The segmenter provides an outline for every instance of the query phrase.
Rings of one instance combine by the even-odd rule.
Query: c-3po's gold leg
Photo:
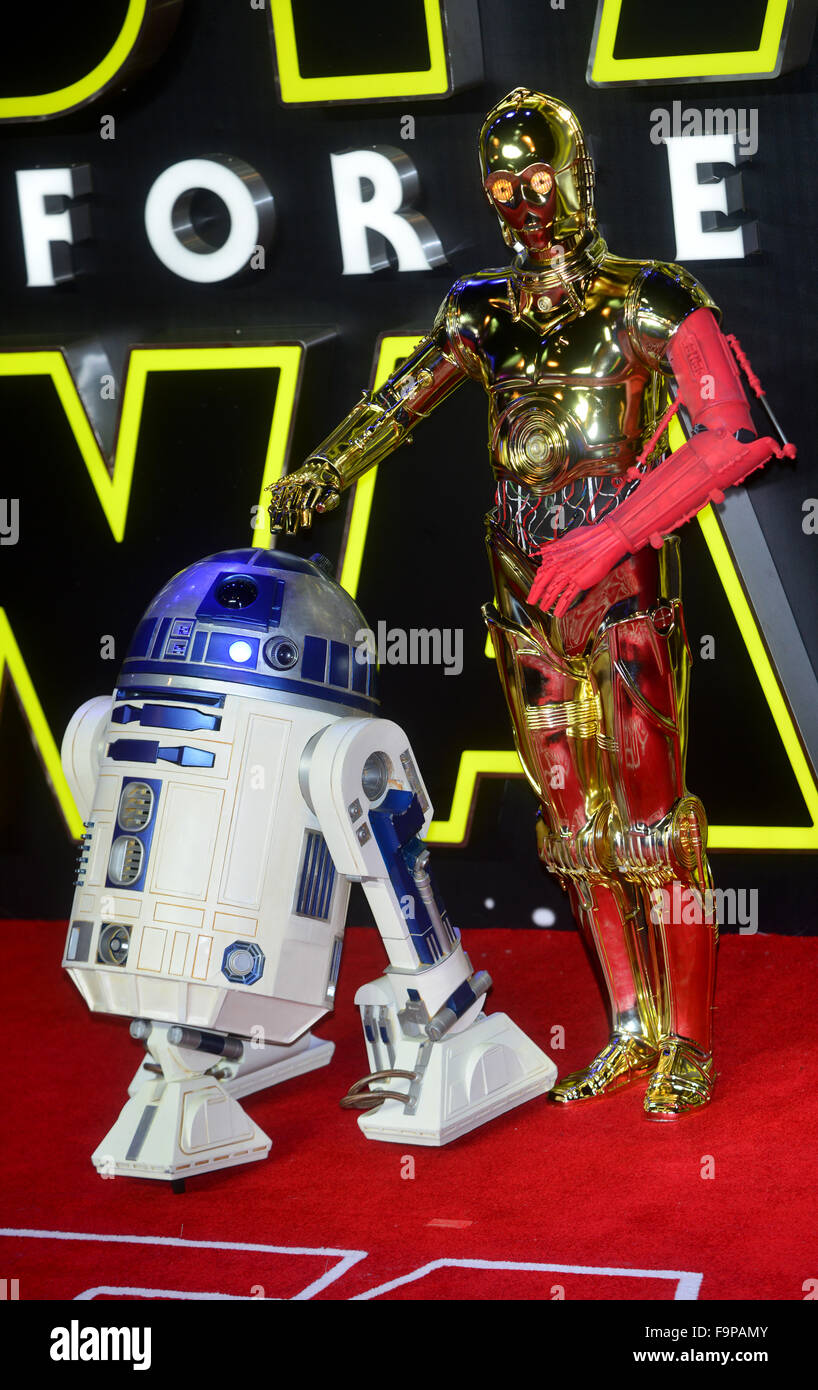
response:
[[[611,841],[612,799],[602,764],[599,742],[601,710],[585,654],[567,655],[556,619],[525,602],[534,571],[530,561],[502,534],[489,527],[489,550],[495,583],[496,604],[484,608],[522,765],[543,809],[537,828],[540,859],[567,891],[576,920],[591,955],[598,966],[610,1004],[612,1038],[585,1070],[572,1074],[550,1092],[563,1105],[609,1093],[650,1070],[658,1058],[656,988],[640,895],[619,873]]]
[[[550,1093],[551,1099],[559,1103],[570,1104],[607,1095],[645,1077],[656,1065],[658,1053],[655,1045],[644,1038],[626,1033],[614,1033],[608,1043],[593,1060],[589,1066],[569,1074],[553,1087]]]
[[[619,875],[635,889],[641,899],[655,965],[657,1021],[661,1052],[645,1098],[645,1111],[651,1119],[671,1119],[709,1103],[715,1078],[712,1059],[712,1014],[718,933],[707,854],[707,821],[703,805],[685,786],[687,703],[690,658],[680,600],[678,540],[667,540],[659,558],[659,598],[646,611],[612,615],[599,632],[591,665],[602,708],[605,734],[600,741],[616,803],[610,821],[610,839]]]
[[[712,1056],[705,1056],[689,1043],[679,1038],[668,1037],[664,1040],[657,1068],[652,1076],[646,1093],[644,1107],[647,1114],[653,1119],[672,1120],[693,1109],[706,1105],[710,1101],[715,1079]]]

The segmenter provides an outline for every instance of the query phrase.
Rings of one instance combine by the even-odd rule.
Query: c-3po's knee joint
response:
[[[539,856],[546,867],[556,875],[565,888],[571,880],[583,880],[588,883],[608,883],[617,876],[631,882],[657,887],[677,879],[692,881],[702,890],[708,886],[709,878],[706,861],[707,821],[703,805],[696,796],[686,795],[678,800],[665,817],[653,827],[640,824],[624,825],[616,808],[609,801],[600,807],[578,831],[574,832],[565,827],[555,832],[540,817],[537,826]]]
[[[611,827],[612,847],[619,872],[626,880],[658,887],[673,880],[694,881],[702,890],[707,886],[708,874],[706,865],[707,821],[703,805],[696,796],[687,795],[678,799],[667,815],[653,827],[638,824],[625,827],[616,813],[612,816]]]
[[[578,831],[574,832],[565,827],[556,832],[552,831],[541,817],[537,822],[538,852],[545,867],[555,874],[565,888],[570,881],[580,880],[592,883],[610,882],[617,869],[611,841],[610,824],[613,806],[605,802]]]

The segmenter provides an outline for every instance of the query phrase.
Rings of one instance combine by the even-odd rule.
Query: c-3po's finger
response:
[[[324,489],[320,484],[315,483],[302,488],[297,499],[297,505],[301,511],[305,511],[312,512],[320,499]]]
[[[528,603],[534,605],[538,604],[547,581],[547,575],[541,570],[537,572],[530,589],[527,600]]]
[[[554,608],[554,613],[555,617],[560,618],[566,614],[578,596],[579,588],[575,583],[571,582],[566,585],[562,594]]]
[[[290,517],[292,513],[292,505],[286,497],[279,494],[271,502],[268,510],[270,517],[271,530],[282,531],[287,531],[290,524]]]
[[[543,588],[539,597],[539,605],[543,611],[550,611],[558,601],[562,592],[566,586],[566,580],[559,574],[552,574]]]

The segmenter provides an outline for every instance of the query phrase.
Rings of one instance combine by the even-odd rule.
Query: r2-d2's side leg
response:
[[[302,792],[318,818],[337,871],[364,887],[389,957],[389,966],[382,978],[357,990],[372,1075],[352,1088],[346,1103],[366,1110],[358,1123],[368,1138],[431,1145],[446,1143],[550,1088],[556,1079],[556,1066],[505,1014],[484,1015],[483,998],[492,981],[484,971],[475,973],[435,889],[429,870],[429,852],[422,838],[432,818],[432,807],[405,733],[395,723],[376,719],[342,719],[321,733],[306,752],[301,775]]]

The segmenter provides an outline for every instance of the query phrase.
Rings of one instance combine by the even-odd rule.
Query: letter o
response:
[[[145,202],[145,226],[148,239],[157,258],[178,277],[200,283],[214,283],[230,278],[246,267],[257,246],[269,244],[274,224],[274,202],[272,194],[256,170],[242,160],[227,156],[215,155],[182,161],[167,168],[153,183]],[[221,247],[212,247],[199,236],[192,223],[191,206],[193,194],[198,188],[212,192],[225,204],[230,217],[230,229],[227,239]]]

